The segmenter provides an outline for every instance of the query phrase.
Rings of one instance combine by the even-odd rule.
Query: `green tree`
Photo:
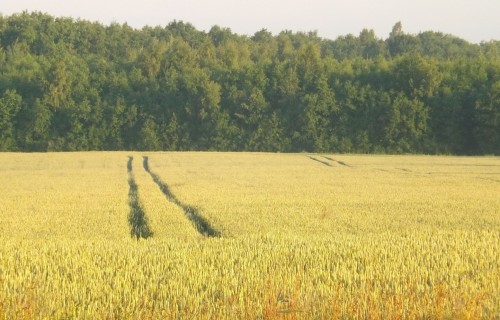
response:
[[[424,137],[427,130],[428,111],[423,103],[415,99],[408,99],[404,94],[398,94],[387,108],[384,117],[385,144],[388,152],[395,153],[403,153],[421,151]]]
[[[415,54],[407,54],[395,60],[393,64],[393,75],[394,87],[399,91],[404,92],[407,96],[422,99],[422,98],[431,97],[440,84],[441,80],[441,74],[438,72],[437,63],[433,60],[423,58],[420,54]]]
[[[378,39],[372,29],[363,29],[358,36],[346,35],[333,40],[320,38],[317,33],[283,31],[275,36],[264,29],[249,37],[235,34],[230,29],[215,26],[208,32],[199,31],[187,23],[175,21],[165,26],[146,27],[139,30],[124,24],[113,23],[109,26],[68,18],[52,17],[44,13],[24,13],[0,17],[0,92],[3,103],[15,107],[2,109],[2,148],[21,151],[127,149],[296,151],[381,152],[423,152],[473,154],[498,153],[498,96],[500,41],[473,44],[453,36],[427,30],[416,35],[404,33],[402,23],[396,23],[388,39]],[[13,97],[21,99],[19,104],[12,104]]]
[[[475,111],[475,118],[477,125],[474,130],[474,134],[477,139],[478,149],[478,153],[483,154],[491,154],[500,155],[500,80],[493,83],[486,94],[482,96],[480,100],[476,102]]]
[[[386,47],[384,41],[377,39],[373,30],[363,29],[359,36],[359,44],[362,57],[366,59],[373,59],[377,57],[386,55]]]
[[[157,150],[161,150],[161,144],[158,136],[157,129],[157,125],[155,121],[151,118],[147,118],[144,122],[140,131],[140,137],[138,147],[139,150],[152,151]]]
[[[17,149],[17,145],[15,139],[15,135],[16,125],[15,118],[17,114],[21,108],[22,104],[22,97],[17,94],[14,90],[6,90],[0,99],[0,151],[12,151]]]
[[[414,36],[404,33],[401,22],[397,22],[393,27],[389,37],[386,41],[389,52],[392,57],[395,57],[409,53],[421,53],[421,46],[420,39]]]

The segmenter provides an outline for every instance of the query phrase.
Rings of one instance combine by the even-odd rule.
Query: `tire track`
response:
[[[133,157],[129,155],[127,165],[128,176],[129,190],[129,202],[130,212],[128,217],[128,221],[131,229],[130,233],[131,237],[135,236],[138,241],[141,238],[145,239],[154,235],[149,225],[149,223],[144,211],[139,201],[138,194],[138,188],[133,175]]]
[[[332,158],[326,156],[322,156],[322,158],[326,159],[327,161],[324,161],[320,159],[310,156],[307,157],[310,158],[310,159],[318,162],[322,164],[330,167],[334,167],[331,162],[338,164],[342,166],[353,168],[352,167],[346,163],[342,161],[336,160]],[[330,162],[327,162],[328,160]]]
[[[153,180],[158,186],[167,199],[172,202],[178,206],[184,211],[186,218],[192,222],[195,228],[198,232],[204,236],[209,237],[220,237],[221,233],[213,227],[211,225],[207,219],[203,217],[195,207],[186,204],[180,201],[170,190],[167,184],[162,181],[160,177],[151,171],[149,165],[149,156],[143,156],[143,166],[145,171],[150,174]]]
[[[338,163],[340,165],[348,167],[352,167],[351,166],[342,161],[339,161],[329,157],[324,156],[322,157],[330,161]]]
[[[311,156],[308,156],[309,159],[310,157],[310,159],[318,162],[329,167],[333,167],[330,163],[323,161],[319,159],[315,158]]]
[[[492,181],[500,183],[500,180],[492,178],[478,177],[478,179],[489,181]]]

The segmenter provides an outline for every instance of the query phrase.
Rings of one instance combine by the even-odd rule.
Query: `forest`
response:
[[[452,35],[429,31],[413,34],[405,33],[400,22],[396,23],[387,39],[378,38],[373,30],[363,29],[358,36],[350,34],[333,39],[320,38],[316,33],[283,31],[275,36],[263,28],[252,36],[234,34],[229,28],[214,26],[207,32],[198,30],[188,22],[174,21],[166,25],[136,29],[124,24],[113,23],[109,25],[69,18],[55,17],[39,12],[25,12],[8,16],[0,15],[0,151],[164,150],[377,153],[399,154],[406,153],[476,155],[500,155],[500,40],[473,44]]]

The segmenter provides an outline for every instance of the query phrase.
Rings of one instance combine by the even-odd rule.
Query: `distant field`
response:
[[[0,153],[0,319],[247,319],[500,318],[500,157],[362,156],[322,154],[88,152],[33,154]]]

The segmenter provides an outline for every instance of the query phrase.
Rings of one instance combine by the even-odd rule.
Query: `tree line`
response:
[[[500,154],[500,40],[473,44],[451,35],[430,31],[415,35],[404,33],[401,23],[396,23],[387,39],[379,39],[372,30],[365,29],[358,35],[342,36],[334,40],[321,38],[315,32],[305,33],[284,31],[275,36],[263,28],[252,36],[236,35],[230,29],[214,26],[207,32],[197,30],[189,23],[174,21],[163,27],[132,28],[126,24],[103,25],[99,23],[56,17],[41,13],[24,13],[0,17],[0,151],[145,150],[191,150],[309,152],[470,154]]]

